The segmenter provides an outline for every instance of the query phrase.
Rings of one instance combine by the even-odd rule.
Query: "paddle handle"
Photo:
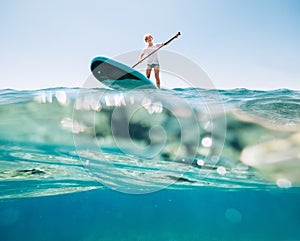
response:
[[[159,49],[168,44],[180,35],[182,34],[180,33],[179,31],[176,35],[167,41],[165,42],[158,48],[143,58],[134,65],[131,67],[133,68],[137,66],[137,65],[141,63],[150,56],[159,50]]]
[[[180,33],[179,31],[176,35],[163,44],[163,46],[167,45],[168,44],[180,35],[182,34]]]

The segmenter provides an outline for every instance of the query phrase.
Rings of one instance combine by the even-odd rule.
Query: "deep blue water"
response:
[[[156,193],[144,195],[129,195],[107,190],[103,190],[49,197],[25,199],[1,202],[0,206],[1,214],[1,224],[0,228],[1,240],[29,240],[33,241],[50,240],[81,240],[193,240],[283,240],[300,240],[300,234],[300,195],[288,192],[246,191],[229,192],[205,188],[197,191],[161,191]]]

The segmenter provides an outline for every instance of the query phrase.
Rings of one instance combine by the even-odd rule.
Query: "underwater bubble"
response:
[[[227,219],[227,220],[233,223],[240,223],[242,219],[242,215],[241,214],[237,209],[233,208],[229,208],[225,210],[225,215]]]
[[[202,166],[204,165],[204,161],[202,159],[198,159],[197,161],[197,165]]]
[[[292,187],[292,184],[290,180],[284,178],[280,178],[276,180],[276,183],[278,187],[283,188],[288,188]]]
[[[201,142],[204,147],[210,147],[212,145],[212,141],[211,137],[205,137],[201,140],[203,141]]]
[[[217,173],[221,175],[225,175],[226,173],[227,172],[225,167],[221,166],[220,165],[217,169]]]

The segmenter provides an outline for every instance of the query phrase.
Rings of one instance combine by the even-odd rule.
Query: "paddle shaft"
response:
[[[131,67],[133,68],[135,67],[146,59],[159,50],[159,49],[168,44],[173,40],[179,36],[177,35],[181,35],[179,31],[176,35],[161,45],[160,47],[156,49],[152,52],[143,58],[138,62],[134,65]]]

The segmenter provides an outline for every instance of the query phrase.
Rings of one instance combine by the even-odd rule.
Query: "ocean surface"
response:
[[[0,241],[107,241],[208,241],[212,240],[249,241],[295,241],[300,239],[300,91],[284,89],[269,91],[240,89],[224,90],[188,89],[115,91],[104,89],[55,88],[30,91],[0,90]]]

